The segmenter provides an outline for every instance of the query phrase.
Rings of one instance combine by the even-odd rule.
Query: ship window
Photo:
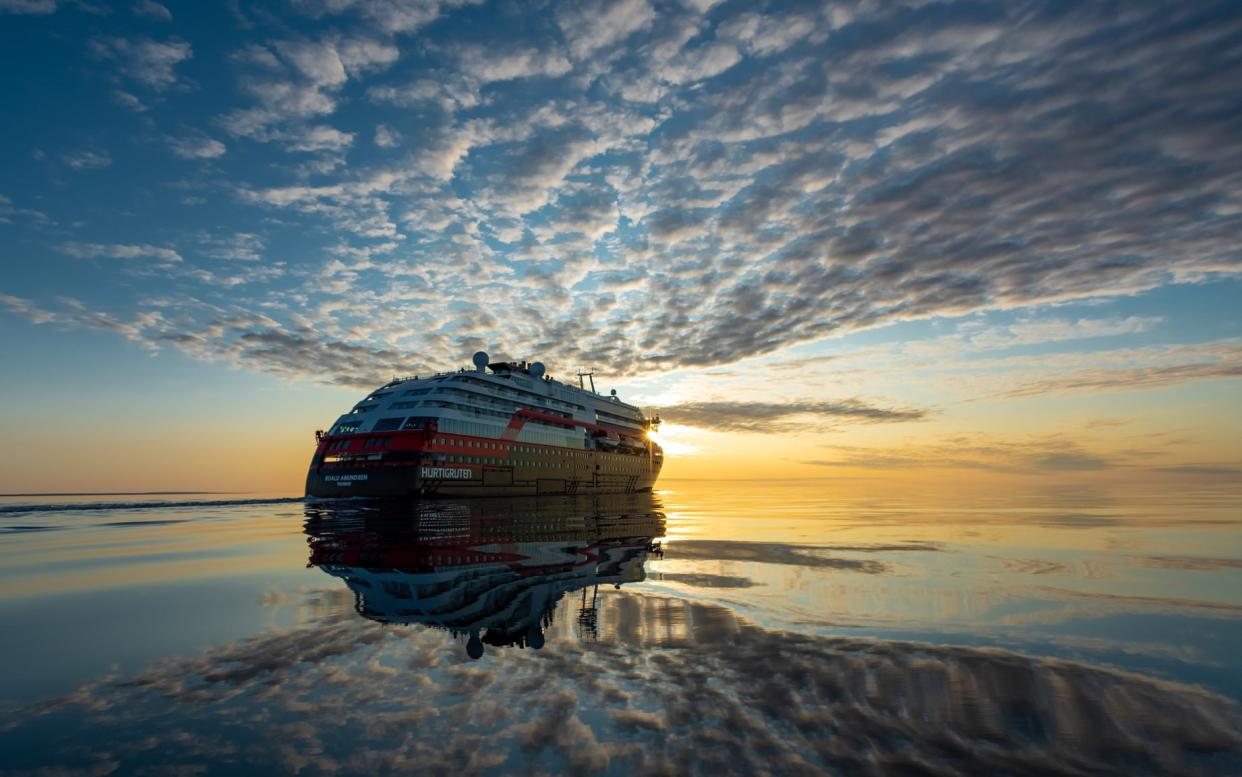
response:
[[[395,418],[384,418],[377,421],[371,430],[377,432],[384,431],[390,431],[400,429],[405,419],[404,417],[397,417]]]
[[[396,402],[391,405],[389,409],[408,409],[416,407],[421,403],[417,401],[405,401],[401,402]]]
[[[376,404],[371,404],[369,405],[361,404],[356,406],[355,406],[351,412],[354,413],[361,413],[368,412],[379,406]]]
[[[346,434],[355,433],[361,425],[361,421],[340,422],[333,432],[333,434]]]

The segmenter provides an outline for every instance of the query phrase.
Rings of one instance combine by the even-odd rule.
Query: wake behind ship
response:
[[[564,384],[546,375],[542,363],[491,362],[486,352],[473,355],[474,369],[421,377],[396,378],[370,394],[339,419],[327,433],[316,432],[317,447],[309,469],[305,494],[318,497],[359,496],[374,497],[572,494],[650,491],[663,464],[663,451],[647,434],[658,429],[659,417],[647,418],[638,407],[596,393],[593,386]]]

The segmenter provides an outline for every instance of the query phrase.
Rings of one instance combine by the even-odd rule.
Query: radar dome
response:
[[[481,371],[485,369],[489,362],[489,357],[487,353],[482,351],[480,351],[473,354],[472,361],[475,367]]]
[[[541,362],[533,362],[528,369],[529,374],[536,379],[541,378],[545,372],[545,365]]]

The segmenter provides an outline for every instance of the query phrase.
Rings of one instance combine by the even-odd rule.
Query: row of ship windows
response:
[[[389,409],[407,409],[419,406],[450,409],[477,416],[486,416],[501,419],[508,421],[512,419],[513,413],[519,407],[515,405],[503,411],[495,410],[439,399],[432,399],[416,402],[404,402],[394,403]],[[573,428],[569,425],[559,425],[553,422],[548,422],[530,418],[526,423],[531,424],[540,424],[557,428]],[[569,415],[555,411],[544,411],[569,419]]]
[[[549,387],[562,399],[555,399],[522,389],[499,385],[493,382],[468,376],[460,371],[457,375],[445,374],[435,376],[430,380],[477,385],[501,394],[527,398],[539,404],[545,404],[562,407],[574,411],[586,411],[586,407],[570,400],[572,392],[558,384]],[[410,395],[424,395],[437,389],[433,388],[408,389],[403,394]],[[390,395],[394,392],[381,390],[367,396],[367,401],[379,399]],[[612,415],[618,420],[635,420]],[[613,395],[612,401],[624,405]],[[611,416],[611,414],[604,412],[600,414]],[[418,376],[414,376],[413,380],[419,380]]]
[[[476,415],[487,415],[508,420],[521,405],[505,400],[494,400],[474,392],[457,389],[438,389],[441,394],[447,393],[465,397],[476,403],[481,402],[499,410],[482,408],[475,405],[464,405],[443,400],[408,401],[396,402],[390,405],[388,409],[411,409],[421,405],[443,407],[460,410],[464,412],[472,412]],[[369,412],[380,405],[376,404],[360,404],[351,409],[351,415]],[[538,408],[543,412],[571,419],[572,415],[561,411]],[[421,390],[425,393],[431,390]]]
[[[512,453],[537,453],[565,458],[588,458],[591,454],[585,451],[559,451],[520,445],[505,446],[494,442],[469,440],[459,440],[443,437],[432,438],[432,444],[496,450],[506,450]],[[391,443],[392,437],[377,437],[364,440],[363,449],[376,449],[387,448]],[[343,439],[333,442],[326,450],[342,450],[349,447],[351,440]],[[500,464],[502,459],[489,459],[475,463]],[[449,460],[461,460],[460,456]],[[445,454],[434,454],[438,458]],[[476,457],[465,457],[472,460]]]
[[[438,419],[414,416],[407,419],[398,418],[382,419],[376,422],[371,431],[378,432],[428,428],[431,422],[438,421],[438,428],[443,432],[481,436],[496,436],[501,430],[497,427],[485,424],[447,419]],[[584,444],[584,439],[575,435],[531,428],[531,424],[540,425],[532,420],[521,433],[527,441],[552,446],[571,448],[578,448]],[[362,421],[349,421],[338,424],[332,431],[333,435],[357,433],[361,429]],[[334,446],[344,441],[338,441]]]
[[[525,442],[572,448],[584,448],[585,442],[581,434],[569,431],[562,431],[553,425],[547,426],[531,421],[521,430],[520,437]],[[489,423],[462,420],[447,418],[440,418],[437,427],[439,431],[450,434],[459,434],[480,437],[498,437],[502,431],[502,427]]]
[[[503,427],[493,425],[469,422],[452,419],[422,416],[382,418],[376,421],[369,431],[376,432],[425,429],[438,420],[438,427],[445,431],[483,436],[493,436],[499,433]],[[360,431],[364,422],[356,420],[351,420],[339,423],[333,430],[332,434],[351,434]],[[545,441],[550,444],[561,445],[567,444],[576,445],[581,444],[581,438],[574,436],[567,436],[563,434],[555,434],[554,439]],[[534,419],[529,419],[526,427],[544,427],[550,430],[561,430],[566,428],[558,424],[544,422]],[[539,429],[530,429],[530,432],[539,434]]]
[[[467,463],[489,465],[501,465],[522,466],[538,468],[559,469],[571,468],[580,469],[590,469],[591,465],[587,463],[570,463],[542,460],[512,460],[489,457],[443,454],[427,454],[424,460],[446,463]],[[634,465],[640,462],[634,461],[610,465],[606,463],[601,466],[603,471],[620,471],[628,469],[635,469]]]
[[[513,413],[493,410],[466,405],[444,400],[433,399],[424,401],[426,405],[448,409],[458,410],[464,413],[472,413],[476,416],[486,416],[508,420],[512,417]]]
[[[590,471],[592,464],[585,462],[567,462],[538,459],[506,459],[489,457],[434,453],[424,455],[424,462],[449,463],[466,463],[488,465],[554,469],[577,469]],[[323,459],[325,463],[342,463],[368,461],[381,461],[385,458],[382,453],[360,454],[338,454],[326,454]],[[628,461],[605,461],[597,468],[604,472],[616,472],[642,470],[641,461],[632,458]]]
[[[483,402],[494,407],[504,408],[506,412],[502,412],[447,402],[427,401],[428,405],[445,407],[503,418],[510,418],[513,411],[521,407],[518,403],[506,400],[500,400],[478,392],[452,388],[441,388],[437,389],[417,389],[405,391],[407,395],[425,395],[434,390],[443,393],[453,394],[468,398],[475,402]],[[636,419],[621,416],[597,409],[597,416],[602,419],[623,425],[636,427],[639,423]],[[357,405],[351,410],[351,414],[369,412],[379,407],[379,403]],[[417,401],[393,403],[389,409],[407,409],[416,407],[421,403]],[[572,414],[545,408],[540,408],[546,412],[568,418],[572,418]],[[367,400],[377,399],[390,395],[391,391],[372,394]],[[577,406],[567,406],[572,409]]]
[[[537,404],[563,408],[572,411],[586,411],[583,406],[545,397],[536,393],[497,385],[476,379],[464,377],[456,377],[450,382],[477,385],[503,395],[518,397],[525,401]],[[425,395],[433,391],[448,392],[466,395],[478,399],[488,399],[494,402],[505,402],[488,393],[443,387],[407,389],[402,394],[409,396]],[[377,400],[392,395],[393,391],[377,391],[367,397],[366,401]],[[354,412],[365,412],[375,405],[359,405]]]
[[[369,438],[364,441],[363,449],[380,448],[384,448],[389,446],[392,438],[388,437],[380,438]],[[351,440],[344,439],[335,441],[325,450],[341,450],[349,447]]]
[[[506,446],[492,442],[468,440],[459,440],[443,437],[432,438],[434,444],[502,450],[508,450],[515,453],[543,453],[547,455],[556,455],[562,457],[589,457],[589,452],[575,450],[559,451],[520,445],[512,445]]]
[[[470,377],[458,376],[452,382],[457,382],[480,386],[503,395],[518,397],[531,400],[539,404],[546,404],[571,410],[586,411],[583,406],[545,397],[536,393],[505,386],[500,386],[490,382]]]

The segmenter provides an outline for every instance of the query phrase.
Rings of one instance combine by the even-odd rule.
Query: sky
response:
[[[1242,89],[1242,7],[1234,2],[861,2],[857,3],[286,0],[260,4],[0,0],[0,360],[0,491],[227,490],[298,492],[319,430],[391,376],[468,366],[472,352],[543,361],[562,380],[591,367],[599,385],[662,416],[667,478],[823,478],[841,482],[1242,483]]]

